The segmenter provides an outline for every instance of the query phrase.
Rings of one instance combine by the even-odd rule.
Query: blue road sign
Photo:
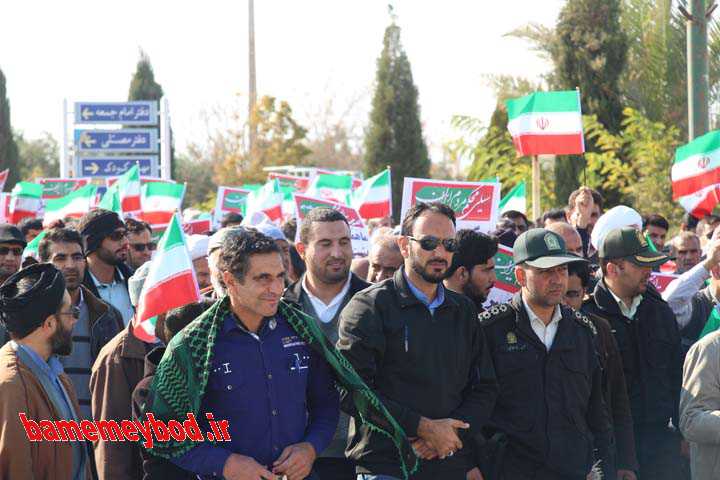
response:
[[[111,130],[81,130],[75,129],[74,135],[76,151],[81,152],[111,152],[154,153],[158,151],[157,131],[153,129],[133,129]]]
[[[127,156],[119,157],[80,157],[78,160],[77,176],[82,177],[108,177],[121,175],[128,171],[133,165],[138,164],[141,176],[148,176],[157,177],[159,172],[159,164],[157,155],[139,156],[133,157]]]
[[[151,101],[135,101],[133,102],[76,102],[74,108],[76,124],[106,124],[110,123],[114,124],[133,125],[158,125],[157,102]]]

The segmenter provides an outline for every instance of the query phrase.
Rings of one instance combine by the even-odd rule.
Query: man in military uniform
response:
[[[682,375],[682,357],[677,322],[670,307],[653,288],[647,286],[652,269],[670,260],[666,255],[653,251],[641,233],[633,227],[624,227],[610,231],[598,248],[603,279],[597,284],[593,294],[583,305],[583,312],[608,320],[619,347],[634,426],[634,435],[640,470],[637,478],[641,480],[681,480],[689,477],[687,460],[681,457],[681,435],[668,424],[672,418],[673,425],[678,426],[678,407]]]
[[[521,234],[514,243],[515,275],[522,288],[509,303],[496,306],[480,315],[499,383],[500,392],[486,432],[487,438],[503,432],[508,441],[501,458],[484,467],[486,480],[584,480],[598,459],[605,478],[615,479],[614,450],[611,422],[603,401],[602,374],[596,352],[595,328],[589,320],[561,303],[567,287],[569,263],[586,261],[567,252],[562,236],[538,227]]]

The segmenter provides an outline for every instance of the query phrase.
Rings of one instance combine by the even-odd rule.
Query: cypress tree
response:
[[[621,0],[569,0],[561,11],[556,28],[557,44],[552,53],[555,69],[554,81],[558,82],[557,87],[564,89],[580,89],[583,114],[594,114],[610,133],[616,134],[621,130],[622,110],[620,87],[620,77],[625,66],[627,54],[627,38],[620,25]],[[578,185],[585,162],[581,156],[557,157],[555,168],[556,182],[556,196],[562,203]],[[586,148],[594,150],[594,145],[590,144]]]
[[[6,79],[1,69],[0,71],[0,171],[9,169],[9,175],[5,187],[5,191],[10,191],[19,180],[19,159],[18,148],[13,135],[10,118],[10,106],[6,90]]]
[[[418,101],[418,91],[413,81],[411,66],[400,40],[400,29],[393,19],[392,23],[387,27],[384,36],[382,53],[377,61],[376,80],[369,125],[366,131],[365,142],[365,160],[364,171],[366,176],[374,175],[388,166],[391,168],[394,221],[399,222],[404,177],[428,177],[430,170],[430,161],[427,148],[423,138]]]
[[[160,106],[160,99],[164,96],[162,86],[155,81],[154,72],[148,55],[142,50],[140,50],[140,57],[131,81],[128,96],[128,101],[155,101],[159,112]],[[171,150],[170,154],[171,172],[172,177],[176,178],[174,155],[174,148],[172,145],[172,131],[170,132],[171,142]],[[156,129],[158,133],[158,138],[160,138],[160,129],[158,125]]]

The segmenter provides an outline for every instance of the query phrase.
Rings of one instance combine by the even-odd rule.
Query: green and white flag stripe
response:
[[[93,185],[87,185],[63,197],[56,199],[50,199],[46,200],[45,207],[44,224],[48,224],[55,220],[67,217],[79,217],[90,211],[96,196],[97,187]]]
[[[677,149],[671,171],[672,186],[674,199],[693,194],[708,186],[720,184],[720,131],[712,131]]]
[[[518,211],[524,214],[526,213],[526,182],[522,181],[503,197],[499,205],[501,214],[507,211],[513,210]]]

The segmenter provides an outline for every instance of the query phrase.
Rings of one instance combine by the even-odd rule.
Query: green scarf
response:
[[[231,313],[229,298],[225,296],[171,339],[157,368],[148,397],[153,404],[144,406],[144,413],[153,413],[158,420],[168,421],[174,419],[183,422],[188,412],[200,418],[200,407],[207,383],[212,362],[214,344],[221,324],[226,315]],[[348,396],[356,410],[357,417],[372,430],[385,434],[391,439],[398,450],[403,474],[406,479],[418,469],[419,461],[412,448],[404,431],[373,392],[363,381],[350,364],[334,347],[320,329],[314,319],[289,303],[280,301],[279,314],[286,319],[295,332],[315,351],[323,356],[335,374],[338,389],[343,397]],[[179,443],[171,438],[168,442],[155,441],[150,453],[168,459],[180,456],[196,445],[191,439]]]

